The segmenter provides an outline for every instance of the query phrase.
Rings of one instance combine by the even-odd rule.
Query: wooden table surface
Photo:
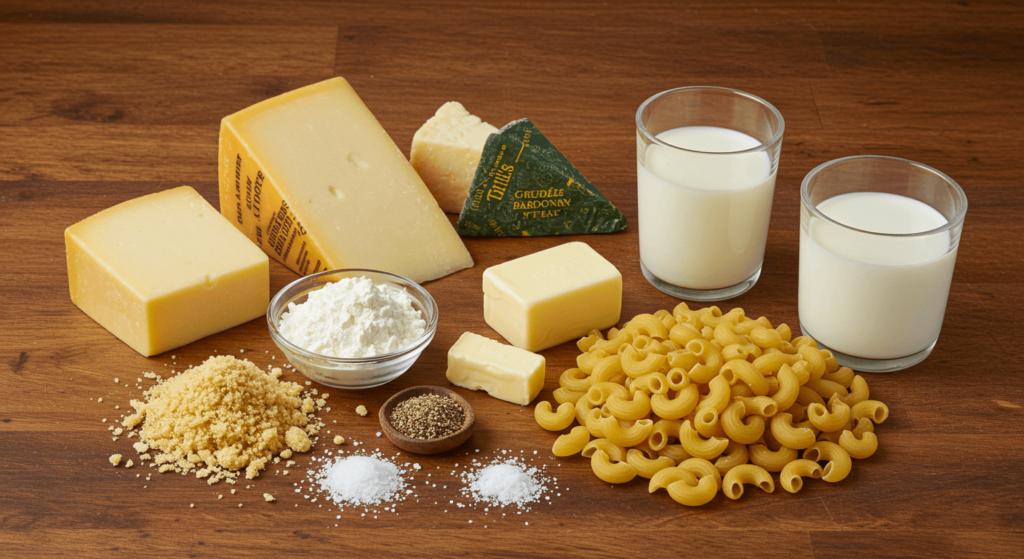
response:
[[[815,2],[693,1],[636,3],[482,2],[157,2],[3,0],[0,11],[0,556],[104,555],[217,556],[290,553],[342,556],[412,555],[597,556],[757,555],[872,556],[1017,555],[1024,544],[1024,399],[1018,323],[1024,309],[1024,190],[1021,186],[1024,118],[1024,10],[1016,0]],[[445,482],[373,520],[294,493],[295,477],[330,445],[323,438],[286,478],[275,465],[234,494],[191,477],[146,474],[150,468],[112,468],[106,459],[115,452],[135,456],[128,438],[113,442],[107,427],[139,393],[136,377],[200,362],[216,352],[247,356],[260,366],[283,363],[261,318],[187,346],[152,359],[143,358],[84,315],[69,301],[62,231],[109,205],[187,183],[217,206],[217,143],[220,118],[264,99],[333,76],[346,77],[403,151],[408,152],[414,130],[444,102],[455,99],[492,124],[528,117],[628,216],[629,230],[613,235],[580,237],[613,262],[624,274],[623,318],[677,304],[644,281],[638,263],[634,113],[644,98],[668,88],[699,84],[729,86],[762,96],[780,109],[787,123],[763,274],[753,291],[721,305],[797,326],[799,184],[805,173],[826,160],[857,154],[893,155],[931,164],[960,182],[970,203],[941,338],[929,359],[907,371],[868,377],[873,397],[888,403],[892,417],[878,429],[882,448],[840,484],[810,483],[797,495],[754,491],[735,502],[721,496],[702,509],[679,506],[663,492],[650,496],[642,479],[614,488],[593,477],[588,460],[550,456],[554,435],[535,426],[531,409],[457,388],[477,409],[478,431],[457,453],[417,460]],[[482,320],[481,274],[486,267],[564,242],[564,238],[466,239],[476,267],[425,285],[441,305],[438,335],[414,368],[390,385],[357,393],[333,390],[327,428],[391,455],[397,450],[377,433],[376,409],[398,389],[421,384],[445,385],[446,351],[464,330],[497,336]],[[448,470],[473,457],[520,451],[557,477],[561,494],[520,516],[442,503],[459,498]],[[550,399],[559,373],[574,364],[574,345],[545,350],[549,372],[542,398]],[[297,277],[272,260],[271,293]],[[360,403],[372,411],[366,419],[353,414]]]

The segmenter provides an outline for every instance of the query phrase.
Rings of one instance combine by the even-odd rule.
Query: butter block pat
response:
[[[489,135],[497,133],[498,129],[468,112],[461,103],[452,101],[444,104],[436,112],[414,135],[410,155],[411,163],[443,210],[449,213],[460,213],[469,194],[483,149]]]
[[[269,301],[269,259],[191,187],[183,186],[128,201],[103,211],[67,228],[65,234],[71,300],[89,316],[142,355],[150,356],[173,349],[264,315]]]
[[[450,349],[448,355],[448,369],[446,375],[449,381],[458,386],[472,390],[485,390],[490,396],[516,404],[527,405],[535,398],[543,388],[545,375],[545,358],[534,353],[506,345],[482,336],[466,331]]]
[[[583,336],[593,329],[603,329],[615,325],[620,319],[622,292],[622,278],[618,269],[585,243],[571,242],[488,268],[483,274],[484,312],[486,322],[514,346],[530,351],[540,351]]]
[[[344,78],[334,78],[266,100],[222,119],[220,138],[219,177],[221,213],[269,255],[301,275],[340,268],[366,268],[398,274],[419,282],[435,279],[474,265],[458,234],[412,166]]]

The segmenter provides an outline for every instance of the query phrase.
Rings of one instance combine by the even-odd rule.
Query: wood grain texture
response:
[[[1024,377],[1014,323],[1024,310],[1024,189],[1021,185],[1024,117],[1024,8],[1014,0],[732,1],[606,3],[525,1],[513,3],[443,2],[139,2],[8,0],[0,4],[0,519],[0,543],[5,557],[75,555],[233,556],[296,553],[309,555],[588,556],[794,556],[1018,556],[1024,537]],[[280,464],[236,488],[173,475],[148,475],[149,467],[112,468],[105,459],[115,452],[134,457],[129,440],[112,441],[108,428],[149,383],[140,373],[180,370],[215,354],[243,355],[262,367],[284,363],[259,319],[151,359],[140,357],[79,311],[68,299],[63,228],[107,207],[158,190],[189,183],[215,205],[217,138],[220,118],[268,97],[335,75],[346,77],[406,154],[414,132],[442,102],[455,99],[494,125],[527,116],[625,213],[631,227],[622,234],[582,237],[624,274],[623,318],[677,304],[645,282],[638,267],[634,113],[644,98],[667,88],[697,84],[732,86],[765,97],[783,112],[787,124],[763,274],[753,290],[724,304],[795,326],[800,182],[808,170],[829,159],[863,153],[894,155],[928,163],[960,181],[970,202],[941,339],[927,361],[902,373],[869,376],[872,395],[890,405],[891,417],[878,431],[882,447],[839,484],[808,483],[799,494],[750,492],[735,502],[720,497],[699,510],[679,506],[663,493],[649,495],[642,480],[614,488],[594,478],[587,460],[549,455],[556,436],[534,425],[532,407],[522,408],[456,388],[476,408],[477,426],[468,444],[446,455],[416,457],[439,487],[418,487],[416,497],[375,519],[303,498],[292,484],[331,444],[324,438],[285,475]],[[466,239],[477,266],[428,284],[442,315],[435,340],[408,374],[386,386],[361,392],[332,391],[326,429],[393,455],[395,449],[378,437],[377,409],[396,391],[419,384],[443,385],[447,350],[465,330],[498,337],[482,320],[481,274],[486,267],[561,243],[566,239]],[[459,507],[453,465],[503,450],[546,464],[561,493],[526,513]],[[550,373],[541,398],[550,399],[557,373],[574,364],[577,351],[568,343],[544,352]],[[275,261],[271,266],[272,293],[297,277]],[[360,403],[370,408],[366,418],[353,413]]]

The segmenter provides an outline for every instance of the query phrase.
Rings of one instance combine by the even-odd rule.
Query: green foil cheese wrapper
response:
[[[618,232],[626,228],[625,216],[573,166],[527,118],[510,123],[487,139],[473,183],[457,224],[458,234],[466,236],[544,236]]]

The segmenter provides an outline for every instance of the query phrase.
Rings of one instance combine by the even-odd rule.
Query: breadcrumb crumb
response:
[[[263,496],[266,502],[273,502],[276,500],[274,496],[268,493],[264,493]]]
[[[344,444],[345,440],[342,436],[335,436],[333,440],[334,444],[339,445],[340,445]]]
[[[113,454],[108,459],[110,463],[114,466],[118,466],[122,458],[122,454]]]
[[[361,416],[366,416],[368,412],[367,408],[363,405],[359,405],[355,410],[356,413]]]

